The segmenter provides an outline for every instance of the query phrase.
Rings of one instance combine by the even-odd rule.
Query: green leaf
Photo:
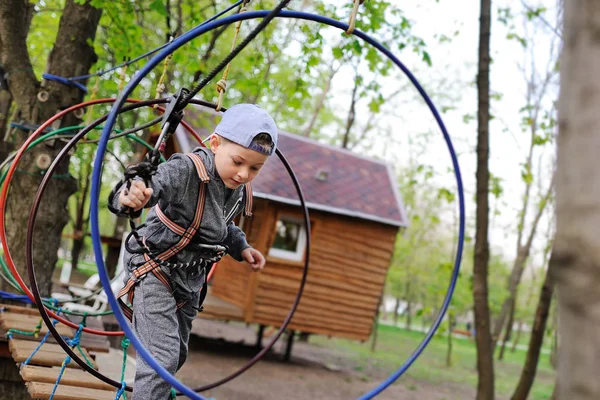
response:
[[[156,12],[163,16],[167,16],[168,12],[165,5],[162,0],[155,0],[150,3],[148,9]]]
[[[425,51],[423,51],[422,54],[422,59],[427,65],[431,67],[432,66],[432,62],[429,53]]]

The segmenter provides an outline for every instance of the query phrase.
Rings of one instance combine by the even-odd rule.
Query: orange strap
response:
[[[193,162],[201,182],[195,214],[192,224],[185,230],[178,225],[173,223],[160,211],[160,212],[173,226],[166,225],[172,230],[176,229],[181,232],[181,238],[175,245],[157,256],[158,260],[165,261],[181,251],[189,244],[200,226],[203,213],[206,194],[206,189],[209,178],[206,169],[202,160],[197,154],[190,153],[186,154]],[[126,284],[119,292],[117,296],[118,301],[121,308],[128,319],[132,320],[133,314],[133,309],[120,299],[127,294],[130,305],[133,301],[135,284],[145,277],[148,272],[152,272],[158,279],[162,281],[169,290],[172,291],[168,278],[160,268],[159,264],[154,261],[146,254],[144,254],[146,262],[139,267],[132,271],[134,278],[130,278]],[[180,303],[177,305],[179,309],[184,303]],[[158,210],[156,214],[160,217]]]

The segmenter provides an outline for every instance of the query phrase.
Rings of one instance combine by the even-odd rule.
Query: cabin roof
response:
[[[391,166],[386,163],[359,155],[350,151],[321,143],[314,140],[279,130],[278,148],[286,158],[293,169],[300,183],[308,208],[382,223],[400,227],[408,226],[406,214]],[[282,162],[274,155],[252,183],[255,197],[293,205],[300,205],[296,190]],[[201,128],[196,130],[204,137],[211,133],[207,130]]]
[[[379,161],[360,156],[347,150],[323,144],[319,142],[286,132],[280,131],[278,147],[290,164],[300,183],[307,205],[313,209],[375,221],[395,226],[406,226],[407,222],[403,205],[395,183],[394,175],[389,165]],[[299,205],[298,195],[289,174],[279,159],[269,160],[252,184],[255,196],[285,203]]]

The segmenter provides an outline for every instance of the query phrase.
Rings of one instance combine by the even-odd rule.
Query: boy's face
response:
[[[240,186],[253,180],[270,157],[260,153],[224,139],[217,135],[212,135],[210,139],[210,145],[211,149],[215,155],[215,164],[217,172],[228,189],[235,189]]]

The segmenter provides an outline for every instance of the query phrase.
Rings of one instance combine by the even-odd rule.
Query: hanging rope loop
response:
[[[220,111],[222,107],[225,93],[226,92],[228,75],[231,67],[231,62],[229,62],[226,67],[222,75],[222,79],[218,81],[216,85],[216,89],[218,94],[218,98],[217,102],[216,111]],[[242,22],[241,20],[236,23],[234,36],[231,51],[235,49],[236,44],[239,34]],[[239,11],[240,14],[247,11],[246,5],[248,4],[249,0],[245,0],[242,5]]]
[[[356,19],[358,11],[359,5],[362,5],[364,2],[364,0],[354,0],[353,4],[353,8],[350,15],[349,20],[349,24],[348,22],[349,27],[346,31],[346,34],[352,34],[355,28]]]

